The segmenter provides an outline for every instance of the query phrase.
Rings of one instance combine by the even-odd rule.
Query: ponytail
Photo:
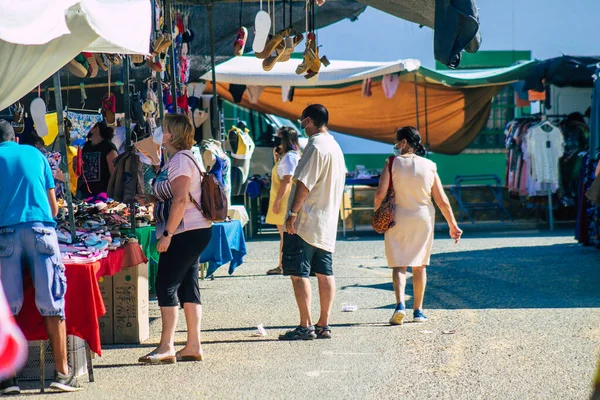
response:
[[[418,143],[419,144],[416,144],[414,148],[415,148],[415,154],[422,157],[423,156],[425,156],[426,152],[426,151],[422,144]]]

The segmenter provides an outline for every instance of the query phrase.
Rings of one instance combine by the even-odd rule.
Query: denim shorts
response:
[[[24,298],[23,283],[23,274],[26,268],[29,270],[35,289],[35,301],[40,314],[45,317],[54,316],[59,316],[64,319],[64,313],[66,286],[66,279],[55,228],[48,224],[36,222],[14,225],[0,228],[0,278],[8,303],[13,315],[17,315],[22,307]]]
[[[306,242],[298,235],[291,235],[284,232],[282,262],[283,275],[288,275],[306,278],[315,274],[333,276],[332,257],[332,253],[313,246]]]

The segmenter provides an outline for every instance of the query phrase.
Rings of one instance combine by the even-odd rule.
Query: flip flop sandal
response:
[[[331,332],[331,328],[328,326],[321,326],[315,325],[315,332],[317,335],[317,339],[331,339],[332,337]]]
[[[296,72],[297,75],[301,75],[307,72],[310,68],[309,58],[308,56],[309,50],[313,48],[316,49],[315,40],[315,36],[313,33],[309,33],[307,37],[306,46],[303,55],[303,62],[297,67]]]
[[[248,37],[248,32],[246,28],[245,27],[241,27],[238,31],[237,37],[234,43],[234,56],[242,56],[244,52],[245,45]]]
[[[275,50],[275,54],[270,56],[263,60],[262,66],[264,71],[271,71],[277,62],[284,56],[285,50],[285,45],[284,41],[281,41],[279,45]]]
[[[202,353],[198,355],[182,355],[181,355],[180,351],[176,352],[176,360],[179,362],[196,362],[203,361],[204,356]]]
[[[267,52],[266,43],[261,52],[255,52],[254,56],[255,55],[258,59],[264,59],[271,55],[272,52]],[[268,41],[270,41],[273,37],[273,36],[269,34],[268,37]]]
[[[158,33],[157,33],[156,37],[153,42],[151,46],[153,55],[158,55],[157,49],[159,49],[162,45],[164,42],[164,36],[161,31]]]
[[[269,41],[266,44],[264,50],[260,54],[260,55],[267,54],[263,57],[259,57],[258,53],[257,56],[259,58],[265,59],[271,56],[274,51],[278,48],[279,48],[282,43],[285,37],[281,34],[283,31],[271,37]]]
[[[168,50],[171,45],[171,35],[167,33],[167,34],[164,35],[162,43],[155,49],[155,53],[158,55],[164,53]]]
[[[97,75],[99,70],[94,54],[90,53],[83,53],[89,66],[89,77],[94,79]]]
[[[255,26],[255,34],[252,47],[255,53],[260,53],[264,50],[267,43],[270,38],[269,31],[270,33],[272,21],[268,13],[262,10],[256,14],[254,28]]]
[[[149,354],[139,358],[138,362],[145,364],[151,364],[155,365],[166,364],[174,364],[178,361],[175,356],[164,356],[162,357],[154,352],[149,353]]]
[[[66,66],[67,69],[70,73],[79,78],[84,78],[86,77],[88,72],[86,68],[80,63],[73,59],[73,60],[69,61],[69,62]]]
[[[107,65],[108,61],[106,60],[104,55],[99,53],[95,53],[94,56],[98,67],[104,71],[108,71],[108,67]]]
[[[46,105],[43,99],[39,98],[35,98],[30,105],[30,111],[35,127],[36,131],[40,137],[45,137],[48,133],[48,128],[45,117],[46,111]]]

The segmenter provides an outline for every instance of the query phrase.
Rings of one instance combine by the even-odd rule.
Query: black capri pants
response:
[[[211,228],[192,230],[177,234],[172,237],[170,246],[166,252],[160,254],[155,286],[159,307],[174,307],[188,303],[201,304],[199,284],[199,257],[209,244],[212,234]]]

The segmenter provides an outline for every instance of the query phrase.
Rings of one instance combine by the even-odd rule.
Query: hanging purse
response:
[[[585,194],[586,198],[591,202],[599,206],[600,206],[600,176],[597,176],[590,187]]]
[[[384,233],[395,225],[394,219],[395,211],[395,192],[393,187],[392,174],[392,167],[395,156],[388,157],[389,182],[388,189],[385,197],[379,208],[375,211],[372,220],[372,228],[378,233]]]

